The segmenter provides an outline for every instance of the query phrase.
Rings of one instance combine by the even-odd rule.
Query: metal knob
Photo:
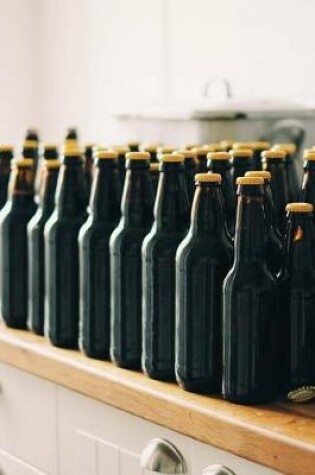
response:
[[[141,455],[140,462],[142,468],[149,471],[166,475],[185,474],[188,472],[186,463],[182,455],[174,445],[165,439],[155,438],[157,439],[152,439],[144,449]]]
[[[204,469],[203,468],[202,475],[236,475],[235,473],[226,467],[223,466],[218,464],[214,464],[214,465],[209,466]]]

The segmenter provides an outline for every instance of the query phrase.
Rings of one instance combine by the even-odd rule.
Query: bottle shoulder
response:
[[[263,291],[276,289],[276,278],[271,274],[266,265],[259,265],[255,264],[247,265],[236,265],[234,264],[224,280],[224,291],[248,291],[252,293]]]

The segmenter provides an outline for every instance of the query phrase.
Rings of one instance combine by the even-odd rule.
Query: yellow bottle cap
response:
[[[58,145],[54,143],[45,143],[43,146],[43,147],[45,151],[48,150],[56,150],[58,149]]]
[[[253,177],[246,176],[242,177],[238,177],[236,181],[237,185],[264,185],[264,179],[260,177]]]
[[[263,159],[284,159],[287,153],[281,150],[266,150],[268,151],[263,151],[261,155]]]
[[[226,160],[226,161],[230,160],[231,157],[229,153],[221,151],[222,152],[211,152],[207,154],[207,158],[211,160]]]
[[[253,146],[253,142],[234,142],[233,145],[233,150],[242,149],[248,149],[252,150],[254,148]]]
[[[138,147],[140,144],[140,142],[136,140],[132,140],[130,141],[126,144],[130,147],[128,148],[136,146]]]
[[[306,150],[305,152],[304,150],[303,158],[308,161],[314,161],[315,159],[315,150]]]
[[[113,150],[107,150],[101,149],[96,152],[96,157],[99,159],[117,159],[118,157],[118,152],[117,152]]]
[[[162,147],[158,147],[157,152],[160,154],[168,154],[173,153],[176,149],[176,147],[172,146],[160,146]]]
[[[192,150],[178,150],[172,153],[175,154],[180,154],[184,156],[184,159],[192,158],[195,159],[196,157],[196,152],[195,152]]]
[[[253,157],[253,150],[247,148],[243,149],[242,148],[236,149],[232,148],[234,149],[229,152],[228,152],[231,158],[249,158],[249,159]]]
[[[150,153],[146,152],[128,152],[126,155],[126,159],[133,160],[150,160]]]
[[[140,151],[152,153],[156,153],[158,148],[162,145],[158,143],[153,143],[151,144],[142,144],[140,147]]]
[[[60,168],[61,164],[59,160],[55,159],[50,159],[52,160],[45,160],[43,164],[45,168],[50,169]]]
[[[12,145],[6,144],[0,144],[0,152],[13,152],[14,148]]]
[[[20,158],[18,159],[12,160],[12,167],[23,168],[29,167],[33,167],[34,165],[34,160],[30,158]]]
[[[253,150],[257,151],[261,150],[261,151],[269,149],[271,146],[271,144],[269,142],[265,141],[253,141],[251,143]]]
[[[217,173],[199,173],[195,175],[195,182],[198,183],[220,183],[222,180],[221,175]]]
[[[313,212],[313,205],[309,203],[299,202],[295,202],[297,203],[290,203],[286,205],[286,212],[299,213],[308,213]]]
[[[271,180],[271,173],[267,171],[264,171],[258,170],[256,171],[247,171],[245,174],[246,177],[260,177],[264,179],[265,180]]]
[[[172,152],[174,153],[168,154],[163,154],[160,159],[162,162],[167,163],[178,163],[183,162],[184,158],[183,154]]]
[[[286,152],[286,154],[292,155],[296,153],[296,145],[293,143],[277,143],[272,146],[272,150],[281,150],[285,152]]]
[[[25,140],[23,143],[23,148],[25,148],[34,149],[38,147],[38,142],[34,140]]]
[[[159,171],[159,163],[151,163],[150,166],[150,170],[151,172],[155,172]]]
[[[82,151],[80,147],[76,144],[75,146],[68,146],[64,147],[63,154],[64,156],[69,157],[82,157]]]

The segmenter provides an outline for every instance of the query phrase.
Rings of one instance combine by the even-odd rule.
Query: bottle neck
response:
[[[157,195],[154,212],[156,225],[158,229],[172,231],[177,232],[175,231],[184,232],[189,226],[189,220],[190,206],[184,172],[184,165],[181,163],[176,163],[171,162],[167,163],[162,163],[160,170],[159,182],[158,186]]]
[[[57,184],[56,197],[56,208],[60,217],[73,218],[81,217],[86,211],[88,199],[87,195],[86,182],[84,173],[82,160],[77,157],[65,157],[62,165],[60,171]]]
[[[19,168],[14,168],[11,173],[9,185],[8,190],[8,197],[12,204],[17,207],[21,206],[22,207],[26,205],[34,202],[34,172],[32,167],[23,167]]]
[[[266,265],[265,246],[265,230],[264,207],[264,192],[262,186],[244,186],[240,188],[240,193],[238,197],[237,210],[235,233],[235,263],[238,265]]]
[[[266,180],[265,183],[264,187],[265,193],[265,224],[266,230],[267,232],[271,229],[269,228],[275,227],[275,211],[272,193],[270,183],[271,182]]]
[[[150,162],[147,160],[135,161],[137,160],[127,160],[126,167],[127,167],[121,204],[121,213],[125,222],[125,226],[142,227],[147,227],[152,224],[153,216],[153,197],[152,180],[150,174]]]
[[[190,229],[193,235],[201,235],[205,234],[213,239],[220,238],[223,234],[227,235],[226,228],[223,201],[221,193],[220,185],[215,183],[201,183],[196,189],[193,202],[191,214],[191,227]]]
[[[54,210],[55,202],[55,195],[58,177],[59,172],[59,168],[55,168],[51,169],[44,169],[43,178],[43,183],[40,190],[39,195],[39,208],[41,208],[44,215],[50,216]]]
[[[0,176],[6,176],[10,175],[11,167],[11,161],[13,157],[13,154],[10,152],[2,152],[0,155]]]
[[[91,191],[90,202],[90,210],[93,217],[93,221],[103,223],[109,224],[113,222],[116,223],[120,215],[120,207],[121,187],[117,161],[113,159],[107,159],[105,160],[99,160],[96,165]]]
[[[302,271],[313,272],[313,262],[312,260],[314,237],[313,218],[312,213],[290,213],[288,220],[287,229],[285,237],[284,256],[285,254],[285,267],[289,273],[301,272]]]
[[[208,170],[212,171],[213,173],[217,173],[221,174],[221,176],[229,173],[232,166],[231,162],[228,160],[208,160]]]

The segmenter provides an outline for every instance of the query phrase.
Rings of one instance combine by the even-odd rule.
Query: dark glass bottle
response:
[[[231,171],[232,182],[235,190],[237,189],[237,178],[245,176],[246,172],[252,170],[254,165],[253,158],[253,151],[250,149],[233,148],[233,150],[229,152],[231,159],[232,166]]]
[[[87,191],[89,196],[90,195],[92,180],[93,180],[94,166],[94,159],[93,152],[94,144],[88,144],[85,146],[84,159],[84,168],[87,186]]]
[[[27,241],[27,224],[34,214],[36,210],[36,205],[34,201],[34,164],[32,159],[13,160],[8,192],[8,201],[0,213],[0,286],[1,314],[6,324],[10,327],[25,329],[27,324],[28,274]]]
[[[141,251],[142,241],[151,228],[153,217],[153,199],[152,180],[150,174],[150,154],[145,152],[128,152],[126,164],[127,169],[121,204],[121,219],[118,226],[113,232],[110,239],[111,294],[111,345],[110,349],[111,359],[119,366],[132,369],[141,369],[142,313],[142,278]]]
[[[39,145],[37,141],[35,140],[25,140],[22,146],[22,156],[27,159],[32,159],[33,161],[34,173],[36,177],[39,161]]]
[[[42,170],[41,185],[39,195],[39,202],[37,211],[29,223],[27,228],[28,234],[28,257],[29,261],[28,276],[28,283],[29,287],[28,298],[28,328],[37,334],[44,335],[44,321],[45,269],[44,236],[44,227],[53,212],[55,204],[55,193],[60,165],[59,160],[53,159],[45,159]]]
[[[39,135],[37,130],[33,128],[29,128],[31,129],[27,129],[25,137],[26,142],[27,141],[37,141],[35,142],[39,143]]]
[[[251,148],[253,152],[253,170],[259,170],[257,171],[263,170],[263,167],[261,153],[266,150],[269,150],[271,146],[269,142],[261,141],[256,141],[251,143]]]
[[[157,192],[159,177],[159,164],[154,162],[155,163],[150,163],[150,169],[152,181],[153,195],[155,200]]]
[[[40,158],[35,179],[35,190],[37,194],[36,197],[37,204],[40,200],[39,196],[42,192],[41,188],[43,185],[43,178],[46,170],[45,165],[45,161],[55,160],[59,160],[59,156],[58,147],[56,144],[48,143],[44,145],[42,155],[42,157]]]
[[[118,168],[117,152],[111,151],[100,151],[96,157],[94,178],[90,198],[89,217],[82,227],[79,234],[80,274],[80,347],[88,357],[103,359],[108,359],[110,343],[110,268],[109,239],[111,234],[117,225],[120,217],[121,186]]]
[[[158,144],[144,144],[140,147],[142,152],[146,152],[150,153],[151,159],[151,163],[159,163],[159,161],[157,157],[158,152],[157,151],[160,145]]]
[[[66,142],[67,140],[71,140],[77,142],[78,140],[78,134],[77,129],[73,127],[69,127],[66,134],[65,138]]]
[[[227,227],[229,232],[231,236],[234,236],[235,219],[236,207],[236,199],[231,173],[231,164],[230,157],[229,153],[225,152],[213,152],[208,154],[208,170],[213,173],[217,173],[221,175],[221,190],[224,203],[225,207],[225,214],[227,223]]]
[[[87,209],[88,200],[83,166],[82,151],[77,147],[69,147],[64,150],[63,162],[59,174],[56,192],[56,205],[53,213],[47,222],[44,230],[45,248],[45,278],[46,282],[45,307],[45,332],[53,345],[66,348],[77,348],[78,344],[79,312],[79,289],[78,238],[79,229],[87,218]]]
[[[280,233],[283,234],[285,230],[285,225],[286,221],[285,216],[285,207],[288,202],[289,198],[287,183],[285,175],[285,165],[284,161],[285,157],[285,152],[281,151],[270,151],[262,152],[262,157],[265,163],[265,169],[271,173],[271,188],[275,210],[275,220],[276,226]]]
[[[296,147],[294,143],[281,143],[273,145],[272,150],[281,151],[285,152],[285,160],[284,164],[286,184],[288,192],[288,201],[293,202],[298,201],[300,197],[301,184],[299,178],[298,179],[297,167],[300,162],[295,159],[296,151]]]
[[[8,194],[8,187],[10,175],[11,167],[11,161],[13,158],[13,147],[10,145],[0,145],[0,209],[2,209],[7,202]]]
[[[279,353],[283,356],[284,366],[282,370],[282,376],[284,373],[284,386],[286,390],[292,390],[315,384],[315,316],[314,312],[315,306],[315,274],[310,257],[313,251],[313,237],[314,233],[313,212],[313,205],[306,203],[292,203],[287,205],[288,221],[285,243],[285,249],[284,264],[280,275],[279,282],[281,309],[281,343]]]
[[[207,171],[207,154],[216,149],[212,148],[211,149],[207,146],[208,147],[196,147],[192,150],[195,152],[196,156],[197,164],[197,168],[196,173],[206,173]]]
[[[271,190],[271,174],[267,171],[250,171],[244,176],[259,177],[264,178],[264,188],[265,194],[264,198],[265,220],[266,244],[266,253],[267,267],[271,271],[275,277],[279,272],[282,264],[283,250],[282,237],[275,225],[275,212],[272,193]]]
[[[181,150],[173,153],[181,153],[184,157],[184,172],[186,181],[186,185],[188,194],[189,202],[192,204],[195,190],[195,176],[197,172],[198,165],[196,153],[192,150]]]
[[[315,150],[304,153],[304,172],[303,177],[301,195],[301,200],[305,202],[310,203],[315,207]]]
[[[223,284],[223,397],[229,401],[244,404],[264,403],[272,400],[278,395],[278,356],[277,349],[279,341],[276,281],[267,268],[266,257],[264,211],[264,179],[257,177],[238,178],[238,195],[234,263]]]
[[[136,141],[129,141],[127,145],[130,151],[133,152],[139,152],[140,142]]]
[[[117,157],[118,162],[118,166],[121,183],[122,188],[123,188],[125,179],[126,171],[126,154],[130,151],[129,147],[123,146],[113,146],[112,149],[118,153],[118,159]]]
[[[233,146],[235,142],[234,140],[222,140],[221,139],[220,144],[222,150],[220,151],[224,151],[228,152],[233,149]]]
[[[197,187],[191,214],[191,224],[188,234],[178,247],[176,258],[176,362],[175,367],[177,380],[184,389],[195,392],[209,392],[216,393],[221,390],[222,372],[222,283],[232,265],[233,253],[233,247],[231,239],[227,232],[225,220],[225,215],[220,186],[221,178],[219,174],[196,174]]]
[[[142,260],[143,279],[142,289],[143,317],[142,367],[144,372],[152,378],[162,380],[175,380],[175,257],[178,246],[188,231],[190,206],[184,173],[183,154],[164,154],[161,159],[159,183],[154,212],[154,221],[151,231],[144,239],[142,249]]]
[[[161,146],[157,148],[157,158],[159,162],[161,158],[164,154],[170,154],[177,151],[176,147],[170,146]]]

